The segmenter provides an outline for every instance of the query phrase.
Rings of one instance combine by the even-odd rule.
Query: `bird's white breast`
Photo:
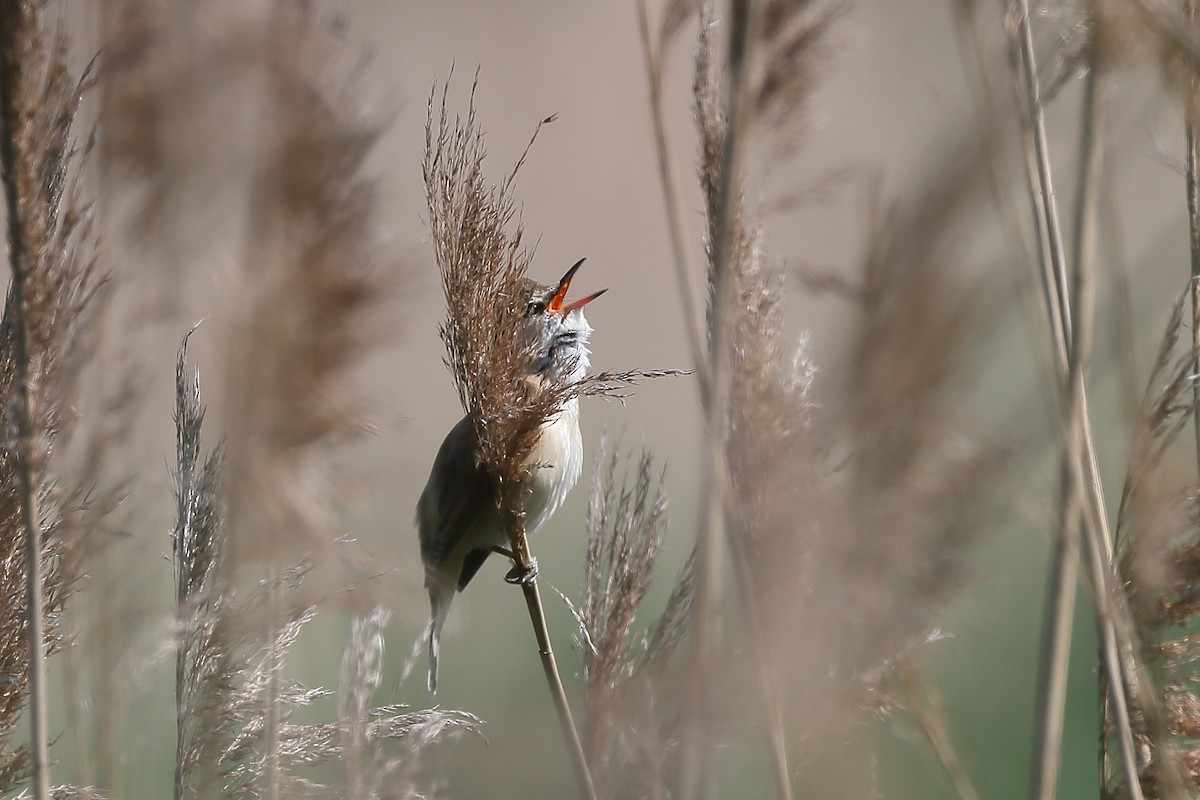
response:
[[[532,469],[532,490],[527,499],[527,531],[532,534],[558,509],[582,472],[583,449],[579,423],[579,410],[578,399],[571,399],[565,403],[560,413],[545,425],[528,461]]]

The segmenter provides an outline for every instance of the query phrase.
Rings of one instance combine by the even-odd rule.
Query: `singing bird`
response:
[[[417,505],[416,520],[430,606],[428,690],[436,694],[440,635],[456,591],[462,592],[492,552],[512,558],[508,534],[497,507],[496,486],[481,462],[478,443],[470,419],[465,417],[456,424],[443,441]],[[579,260],[553,288],[523,278],[519,289],[527,300],[523,310],[531,359],[527,366],[529,376],[571,384],[584,378],[589,365],[588,341],[592,331],[583,314],[583,307],[604,293],[605,289],[569,303],[564,302],[571,280],[585,259]],[[572,397],[547,420],[526,463],[532,484],[525,500],[526,533],[535,533],[559,507],[582,472],[583,448],[579,424],[578,398]],[[505,580],[520,584],[536,575],[536,562],[528,573],[514,567]]]

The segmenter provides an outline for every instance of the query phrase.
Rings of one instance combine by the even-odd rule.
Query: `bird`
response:
[[[431,612],[428,630],[428,692],[436,695],[440,637],[455,593],[463,591],[492,552],[516,560],[509,548],[509,535],[498,508],[496,484],[482,463],[477,439],[470,417],[464,417],[453,427],[442,442],[417,505],[416,524]],[[566,295],[573,277],[586,259],[579,259],[554,286],[545,286],[523,277],[518,284],[518,296],[525,299],[523,313],[530,357],[526,367],[530,380],[547,379],[570,385],[584,378],[589,366],[589,339],[592,332],[582,308],[605,292],[605,288],[567,304]],[[543,425],[525,465],[532,468],[524,506],[527,534],[534,534],[557,510],[582,473],[583,452],[578,397],[569,397]],[[525,571],[516,565],[505,578],[511,583],[526,583],[536,575],[536,560]]]

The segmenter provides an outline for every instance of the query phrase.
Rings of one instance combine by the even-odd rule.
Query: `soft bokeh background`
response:
[[[454,71],[450,108],[465,110],[472,76],[478,68],[477,107],[491,153],[486,167],[497,180],[510,168],[541,118],[559,115],[541,134],[517,180],[525,225],[538,247],[532,276],[549,283],[580,256],[589,259],[575,282],[579,291],[610,288],[589,310],[596,369],[689,367],[655,164],[634,3],[541,0],[405,2],[338,3],[348,21],[348,37],[373,51],[363,75],[378,111],[393,118],[368,163],[384,199],[380,236],[402,257],[403,281],[386,305],[379,347],[357,373],[375,434],[339,457],[346,488],[345,531],[377,552],[382,576],[398,593],[389,639],[388,675],[397,674],[426,622],[412,511],[441,438],[461,415],[435,328],[444,311],[431,251],[425,243],[420,166],[429,89]],[[811,266],[854,280],[871,202],[902,192],[978,121],[948,2],[860,0],[847,7],[795,158],[765,167],[763,203],[821,186],[806,202],[766,214],[771,257],[790,267]],[[984,369],[981,408],[994,436],[1018,446],[1027,467],[1011,498],[1015,515],[980,543],[974,577],[925,658],[942,686],[955,743],[983,798],[1007,798],[1025,792],[1030,761],[1036,653],[1055,472],[1035,443],[1052,431],[1037,313],[1024,290],[1026,266],[1013,263],[995,304],[1002,308]],[[128,713],[120,729],[124,797],[166,797],[173,755],[173,702],[162,642],[168,629],[171,429],[169,392],[177,340],[196,319],[217,317],[194,341],[200,368],[219,359],[221,298],[229,289],[227,263],[189,274],[169,303],[152,296],[133,312],[147,397],[137,430],[135,501],[157,513],[122,535],[115,595],[95,603],[112,603],[128,623],[113,633],[145,656],[128,665]],[[1182,158],[1181,124],[1146,68],[1115,86],[1110,205],[1106,210],[1095,399],[1101,454],[1115,482],[1125,444],[1124,402],[1140,393],[1149,353],[1187,273],[1183,181],[1172,161]],[[520,595],[500,579],[505,566],[491,562],[456,604],[445,637],[440,704],[481,715],[488,741],[470,737],[437,751],[449,796],[555,798],[572,794],[571,779]],[[630,449],[649,448],[668,465],[671,523],[657,602],[694,539],[701,430],[696,388],[688,378],[648,382],[624,403],[585,400],[582,423],[589,451],[606,429]],[[810,334],[819,403],[836,403],[845,373],[853,305],[790,282],[789,324]],[[1097,730],[1094,633],[1082,615],[1077,634],[1062,797],[1094,796]],[[948,797],[954,794],[912,727],[900,719],[879,721],[879,772],[888,797]],[[691,33],[672,50],[668,80],[669,125],[697,262],[701,254],[699,193],[692,187],[694,140],[690,108]],[[586,491],[579,489],[534,543],[544,580],[572,598],[580,595]],[[314,622],[292,664],[297,679],[333,686],[348,624],[335,608]],[[728,742],[719,796],[772,796],[764,765],[753,754],[760,733],[751,726]],[[580,663],[571,616],[552,591],[545,592],[566,683],[578,688]],[[1058,164],[1070,176],[1077,103],[1070,85],[1050,113]],[[423,651],[413,674],[397,691],[402,702],[425,706]],[[1109,291],[1122,273],[1129,284],[1131,317]],[[995,243],[995,222],[981,222],[980,241]]]

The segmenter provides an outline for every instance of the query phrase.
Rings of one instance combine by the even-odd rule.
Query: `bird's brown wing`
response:
[[[447,434],[439,450],[426,485],[419,500],[416,514],[422,559],[427,569],[435,569],[450,556],[479,517],[494,500],[492,480],[482,465],[478,463],[475,435],[469,419],[465,417]]]

